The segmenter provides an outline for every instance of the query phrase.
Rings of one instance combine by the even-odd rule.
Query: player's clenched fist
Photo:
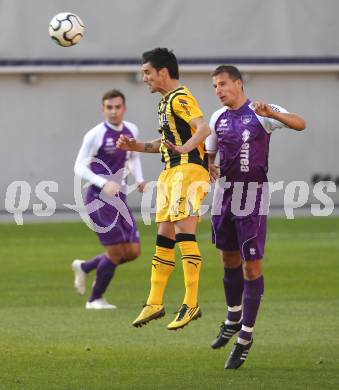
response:
[[[120,135],[119,139],[117,140],[116,145],[117,147],[123,150],[130,151],[137,151],[137,143],[136,139],[127,137],[126,135]]]

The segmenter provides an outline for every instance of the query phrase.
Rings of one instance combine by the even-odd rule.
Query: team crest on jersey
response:
[[[243,142],[247,142],[250,136],[250,131],[247,129],[245,129],[242,134],[242,138]]]
[[[251,122],[252,118],[252,114],[248,114],[250,115],[241,115],[241,122],[246,125],[247,124]]]
[[[106,146],[113,146],[114,144],[114,142],[113,138],[107,138],[106,142]]]

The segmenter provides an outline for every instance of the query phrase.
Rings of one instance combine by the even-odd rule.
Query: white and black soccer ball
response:
[[[73,13],[68,12],[64,12],[58,14],[54,16],[50,22],[49,27],[49,34],[52,39],[59,45],[65,47],[76,45],[80,41],[84,34],[85,29],[84,24],[80,17]]]

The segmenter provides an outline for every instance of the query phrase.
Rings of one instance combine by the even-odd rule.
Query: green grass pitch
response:
[[[180,260],[177,254],[177,265],[166,291],[166,316],[140,329],[132,328],[131,323],[138,314],[149,290],[150,265],[155,239],[155,225],[147,226],[139,224],[142,242],[142,255],[137,261],[120,267],[106,295],[108,300],[118,305],[118,310],[94,312],[84,310],[86,297],[77,296],[73,290],[73,276],[69,265],[74,258],[89,258],[97,254],[100,248],[95,235],[80,223],[28,224],[20,227],[8,224],[0,225],[1,246],[0,251],[0,389],[86,390],[125,389],[249,389],[301,389],[339,389],[339,218],[316,218],[289,220],[271,218],[269,225],[265,262],[265,293],[255,331],[255,343],[244,366],[236,371],[224,370],[224,363],[232,345],[215,352],[209,346],[226,314],[221,280],[222,269],[218,254],[210,242],[210,229],[208,220],[200,223],[198,236],[204,262],[201,274],[200,303],[203,313],[203,318],[176,332],[169,332],[166,327],[179,307],[183,296],[183,281]],[[88,283],[89,290],[93,278]]]

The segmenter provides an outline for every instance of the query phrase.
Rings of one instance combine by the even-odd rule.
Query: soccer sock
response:
[[[194,234],[187,234],[181,233],[176,235],[176,240],[179,246],[182,256],[182,262],[184,275],[185,285],[185,296],[183,302],[185,304],[189,307],[196,307],[198,304],[198,294],[199,276],[201,265],[201,256],[199,248]]]
[[[239,334],[238,342],[242,344],[248,344],[252,339],[252,335],[253,329],[256,319],[262,296],[264,292],[264,280],[263,276],[261,276],[254,280],[245,280],[244,283],[243,314],[242,328]]]
[[[224,268],[224,276],[223,281],[225,297],[226,302],[228,307],[226,323],[229,324],[233,324],[239,322],[241,318],[242,312],[242,298],[244,287],[244,281],[242,265],[238,266],[240,267],[234,268]]]
[[[156,250],[152,262],[151,289],[147,300],[147,304],[151,305],[152,304],[159,305],[163,304],[163,297],[166,286],[169,278],[174,268],[175,264],[175,241],[167,237],[161,235],[157,235]]]
[[[81,264],[80,266],[83,271],[87,273],[88,273],[94,269],[96,269],[99,263],[102,258],[103,255],[101,254],[93,258],[93,259]]]
[[[89,302],[96,300],[102,297],[114,275],[117,265],[112,263],[106,256],[107,255],[103,255],[97,267],[96,276],[96,280],[92,290],[92,293]]]

